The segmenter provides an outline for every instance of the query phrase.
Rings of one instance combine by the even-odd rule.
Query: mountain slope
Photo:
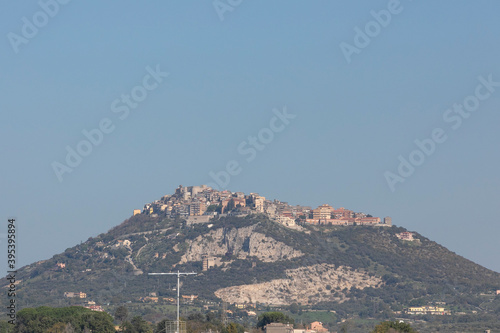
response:
[[[396,235],[407,230],[396,227],[340,226],[333,227],[304,225],[302,231],[293,230],[268,219],[263,213],[242,217],[226,217],[212,220],[209,224],[185,225],[185,220],[148,216],[140,214],[130,218],[108,232],[67,250],[48,260],[23,267],[18,272],[18,302],[24,306],[81,304],[83,300],[65,297],[64,292],[82,292],[99,304],[120,304],[125,301],[136,303],[153,292],[162,297],[174,297],[175,278],[147,276],[147,272],[196,271],[198,275],[183,279],[182,293],[198,295],[200,300],[224,300],[230,302],[255,302],[287,305],[296,302],[306,307],[335,310],[341,317],[352,313],[363,313],[370,316],[383,316],[411,305],[445,302],[447,308],[457,311],[500,311],[499,296],[489,303],[478,295],[500,289],[500,275],[453,253],[436,243],[416,233],[413,242],[399,240]],[[203,272],[202,256],[209,256],[214,266]]]

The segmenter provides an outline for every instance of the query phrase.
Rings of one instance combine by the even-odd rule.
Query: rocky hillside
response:
[[[299,257],[305,255],[299,250],[295,250],[294,248],[261,233],[255,231],[257,225],[253,225],[247,227],[230,229],[224,228],[218,228],[187,242],[187,251],[182,257],[180,263],[195,262],[202,260],[202,256],[207,255],[211,257],[222,257],[230,252],[238,259],[254,258],[264,262],[274,262]]]
[[[445,302],[447,307],[456,311],[500,311],[500,298],[486,300],[479,295],[500,289],[500,275],[459,256],[436,243],[416,233],[412,242],[399,239],[396,235],[407,230],[396,227],[347,226],[323,227],[304,225],[301,231],[290,229],[270,220],[264,215],[250,215],[244,218],[228,217],[213,220],[208,224],[185,225],[185,220],[146,216],[141,214],[132,217],[108,232],[69,249],[48,260],[32,264],[19,270],[18,301],[25,306],[81,304],[83,300],[65,297],[65,292],[83,292],[92,300],[99,304],[141,303],[141,299],[155,292],[161,299],[174,296],[175,279],[148,276],[147,272],[194,271],[199,274],[183,280],[182,293],[198,295],[198,301],[256,302],[279,305],[299,303],[306,307],[335,310],[340,316],[366,311],[369,316],[383,316],[411,305]],[[208,270],[203,270],[203,258],[207,259]]]
[[[215,295],[226,302],[233,303],[249,302],[250,303],[266,303],[280,305],[289,305],[294,303],[307,304],[329,301],[341,303],[347,299],[346,293],[335,293],[334,290],[352,289],[350,288],[363,289],[367,287],[380,288],[383,284],[381,278],[368,275],[365,271],[354,270],[349,267],[331,265],[327,264],[317,264],[315,265],[285,270],[285,278],[277,279],[266,282],[254,284],[242,285],[223,288],[215,291]]]

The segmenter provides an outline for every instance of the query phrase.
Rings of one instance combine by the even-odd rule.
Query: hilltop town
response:
[[[327,330],[335,331],[351,320],[376,320],[392,318],[430,323],[457,322],[471,316],[480,317],[482,321],[492,321],[500,308],[500,275],[459,256],[420,234],[392,225],[390,216],[383,219],[345,208],[324,204],[315,208],[269,199],[256,193],[220,191],[202,185],[177,188],[173,193],[151,203],[108,231],[70,248],[52,258],[23,267],[18,272],[18,296],[20,301],[31,306],[63,306],[81,305],[95,312],[112,312],[124,304],[135,314],[143,314],[146,321],[159,322],[175,309],[176,297],[175,279],[152,277],[151,272],[197,272],[192,277],[183,278],[179,296],[184,308],[203,313],[218,313],[237,322],[258,322],[258,316],[267,311],[286,311],[308,323],[323,322]],[[293,333],[327,333],[312,324],[308,331]],[[463,303],[464,298],[473,299],[474,303]]]
[[[278,200],[270,200],[256,193],[246,194],[242,192],[219,191],[205,185],[184,187],[180,185],[173,195],[165,195],[159,200],[146,204],[142,210],[134,210],[133,215],[146,214],[152,217],[163,216],[174,218],[185,218],[187,225],[207,223],[214,217],[236,216],[240,217],[258,213],[265,214],[272,220],[290,228],[300,229],[300,224],[323,225],[335,225],[348,226],[359,225],[382,226],[391,226],[392,222],[390,217],[381,218],[360,212],[356,212],[342,207],[336,209],[330,205],[324,204],[314,209],[309,206],[292,205]]]

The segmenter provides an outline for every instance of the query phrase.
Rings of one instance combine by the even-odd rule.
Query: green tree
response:
[[[203,313],[197,312],[195,313],[193,313],[189,314],[188,319],[188,321],[205,322],[206,317]]]
[[[14,332],[29,332],[34,333],[59,332],[66,333],[90,331],[104,333],[114,333],[113,319],[110,315],[104,312],[96,312],[86,308],[77,306],[58,308],[52,308],[44,306],[36,308],[26,308],[19,311],[17,315],[17,319]]]
[[[260,315],[259,315],[258,319],[257,328],[264,328],[267,324],[272,323],[287,323],[294,324],[294,319],[280,312],[266,312]]]
[[[297,314],[299,312],[300,306],[296,303],[292,303],[289,307],[289,311],[293,314]]]
[[[109,314],[104,312],[100,312],[90,311],[90,313],[86,313],[82,314],[81,319],[81,323],[82,321],[81,327],[88,328],[91,332],[108,333],[115,333],[113,322],[113,318]]]
[[[237,324],[233,323],[229,323],[226,328],[227,332],[228,333],[238,333],[238,328]]]
[[[13,325],[9,323],[5,320],[1,320],[0,323],[0,332],[10,333],[13,332]]]
[[[117,322],[121,324],[123,322],[128,319],[128,310],[124,305],[117,307],[114,314],[114,317]]]
[[[74,333],[75,331],[71,323],[64,324],[66,323],[58,322],[60,323],[57,323],[48,330],[47,329],[47,333]]]
[[[152,332],[152,328],[150,326],[141,316],[134,316],[136,317],[132,318],[131,323],[136,333],[150,333]]]
[[[353,326],[353,322],[349,320],[348,320],[346,321],[345,321],[340,330],[340,333],[346,333],[350,331],[350,328],[351,330]]]
[[[231,198],[228,203],[225,211],[226,212],[232,211],[235,207],[235,203],[233,198]]]
[[[212,204],[208,206],[206,210],[208,212],[212,212],[216,211],[218,205]]]
[[[245,331],[245,327],[238,323],[230,322],[227,326],[223,328],[222,332],[225,333],[244,333]]]
[[[373,333],[417,333],[410,325],[401,321],[386,321],[377,325],[372,332]]]
[[[137,333],[137,332],[131,322],[127,321],[123,321],[120,326],[120,331],[124,333]]]

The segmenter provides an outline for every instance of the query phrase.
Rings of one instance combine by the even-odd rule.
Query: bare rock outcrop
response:
[[[216,296],[229,303],[241,302],[245,301],[255,303],[255,302],[280,305],[289,305],[295,302],[303,304],[312,304],[323,301],[333,301],[342,302],[348,299],[349,288],[354,287],[362,290],[367,287],[380,287],[383,281],[378,277],[372,277],[364,272],[343,266],[337,267],[327,264],[318,264],[314,265],[295,269],[286,270],[286,278],[282,279],[276,279],[268,282],[256,284],[236,286],[220,289],[215,292]]]
[[[192,261],[201,261],[203,255],[214,256],[222,256],[229,252],[236,256],[237,258],[242,259],[253,256],[264,262],[274,262],[280,260],[288,260],[296,257],[303,256],[302,252],[272,238],[260,233],[254,232],[255,226],[228,229],[220,228],[212,231],[207,234],[199,236],[192,241],[188,242],[188,251],[183,255],[179,264],[181,264]]]

